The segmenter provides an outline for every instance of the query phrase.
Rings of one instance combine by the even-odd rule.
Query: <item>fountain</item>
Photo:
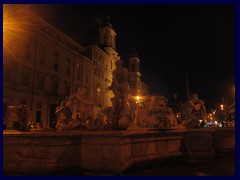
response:
[[[167,105],[167,99],[162,96],[147,96],[143,98],[139,96],[135,97],[129,94],[128,87],[128,70],[122,66],[123,62],[120,60],[116,62],[116,68],[113,72],[112,84],[109,88],[114,94],[111,107],[99,108],[94,105],[88,97],[84,87],[79,88],[77,93],[71,95],[62,101],[60,106],[56,108],[56,113],[60,115],[54,132],[44,131],[22,131],[28,130],[25,110],[25,106],[11,108],[19,115],[13,114],[11,122],[15,122],[14,118],[18,117],[19,124],[16,129],[21,130],[13,132],[4,131],[3,146],[4,161],[3,165],[5,174],[28,175],[43,175],[54,174],[65,171],[71,172],[74,170],[88,172],[98,172],[110,174],[119,174],[131,167],[141,164],[148,163],[175,157],[182,157],[187,154],[190,157],[196,157],[203,152],[211,157],[215,155],[211,138],[213,131],[206,130],[190,129],[184,128],[201,128],[192,115],[192,112],[204,109],[203,102],[194,95],[188,100],[184,106],[183,116],[185,120],[183,124],[178,124],[174,113]],[[15,128],[15,126],[8,125],[8,127]]]

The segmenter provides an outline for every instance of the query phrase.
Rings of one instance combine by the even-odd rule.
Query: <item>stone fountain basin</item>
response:
[[[117,131],[79,131],[49,132],[45,131],[37,132],[4,131],[3,140],[3,168],[5,174],[28,175],[41,175],[62,172],[60,171],[74,170],[88,172],[97,172],[115,174],[119,174],[135,164],[150,162],[154,160],[162,159],[170,157],[177,157],[183,155],[180,148],[183,134],[187,130],[183,129],[160,130],[140,129],[137,130]]]
[[[5,174],[12,175],[40,175],[59,174],[59,172],[90,172],[112,174],[120,174],[130,168],[149,163],[156,162],[170,158],[180,158],[201,159],[212,158],[220,152],[223,152],[235,150],[235,128],[230,128],[182,129],[173,128],[171,129],[141,129],[121,131],[66,131],[60,132],[38,131],[21,132],[19,131],[3,131],[3,169]]]

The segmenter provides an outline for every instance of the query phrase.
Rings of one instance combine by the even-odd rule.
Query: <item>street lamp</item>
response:
[[[136,103],[139,104],[140,102],[140,96],[136,96]]]
[[[224,105],[222,104],[219,106],[221,107],[221,111],[225,110],[224,109]]]

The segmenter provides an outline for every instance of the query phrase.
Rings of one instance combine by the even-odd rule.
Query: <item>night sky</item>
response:
[[[104,15],[109,13],[111,22],[117,34],[116,41],[117,51],[123,60],[127,63],[129,55],[134,47],[141,61],[140,70],[142,74],[142,79],[149,87],[150,94],[159,95],[164,95],[171,101],[174,93],[178,94],[179,100],[186,101],[185,71],[189,73],[190,93],[199,93],[199,98],[204,100],[206,105],[207,109],[214,108],[217,103],[221,103],[222,97],[230,99],[234,99],[235,75],[235,15],[234,6],[228,5],[139,5],[82,5],[78,4],[64,5],[57,5],[33,5],[34,9],[49,22],[74,39],[84,45],[86,44],[92,20],[96,13]]]

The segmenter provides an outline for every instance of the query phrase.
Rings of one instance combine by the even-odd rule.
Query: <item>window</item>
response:
[[[44,90],[45,86],[44,88],[45,84],[45,76],[43,74],[39,73],[37,75],[37,89],[42,90]]]
[[[29,81],[30,75],[31,73],[29,69],[25,68],[23,68],[21,72],[20,85],[25,86],[29,86]]]
[[[69,82],[65,81],[65,96],[70,96],[71,86]]]
[[[80,68],[77,68],[76,77],[77,75],[77,80],[80,80],[81,73],[80,72]]]
[[[103,38],[103,44],[106,44],[106,37],[104,33]]]
[[[77,81],[78,80],[80,80],[81,72],[81,66],[79,62],[77,65],[76,74]]]
[[[55,77],[53,78],[52,79],[52,94],[53,96],[57,96],[58,94],[59,80]]]
[[[36,108],[38,109],[42,109],[42,103],[41,102],[37,102],[37,104]]]
[[[59,52],[55,52],[54,66],[54,70],[57,71],[59,70],[59,59],[60,55]]]
[[[59,67],[58,59],[55,59],[54,64],[54,70],[57,71],[58,71]]]
[[[69,65],[68,64],[66,71],[66,73],[69,77],[71,74],[71,69]]]
[[[45,46],[41,46],[40,48],[39,57],[40,58],[39,61],[40,64],[43,65],[45,64],[45,60],[46,56],[45,58],[46,54],[46,47]]]
[[[114,37],[113,35],[111,39],[112,39],[112,47],[115,48],[115,44]]]
[[[36,123],[41,123],[41,111],[36,111]]]
[[[88,84],[89,80],[89,74],[87,74],[86,77],[86,81]]]
[[[40,57],[40,63],[41,65],[45,65],[45,56],[41,54]]]

